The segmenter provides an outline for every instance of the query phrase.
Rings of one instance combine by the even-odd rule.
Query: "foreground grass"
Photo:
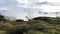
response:
[[[0,34],[60,34],[60,18],[53,18],[45,19],[47,20],[41,19],[39,17],[39,20],[35,20],[33,19],[29,21],[24,22],[26,21],[22,22],[10,21],[8,21],[4,23],[0,23]]]

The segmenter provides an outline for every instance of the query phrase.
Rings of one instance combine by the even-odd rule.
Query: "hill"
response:
[[[0,23],[0,34],[60,34],[60,18],[56,18],[46,17],[38,17],[34,18],[28,21],[18,20],[14,21],[8,20],[4,22],[1,22]],[[2,21],[7,20],[2,16],[0,16],[0,20],[1,21],[1,19],[4,19]]]

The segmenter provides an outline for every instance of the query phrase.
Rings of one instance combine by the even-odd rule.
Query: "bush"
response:
[[[0,34],[6,34],[5,31],[0,30]]]

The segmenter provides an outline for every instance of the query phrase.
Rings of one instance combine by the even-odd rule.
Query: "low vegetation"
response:
[[[4,16],[0,16],[0,34],[60,34],[60,18],[50,18],[50,17],[37,17],[37,18],[34,18],[28,21],[23,21],[23,20],[21,21],[20,20],[13,21],[5,19]],[[3,22],[1,22],[2,20]],[[2,19],[3,19],[3,20]]]

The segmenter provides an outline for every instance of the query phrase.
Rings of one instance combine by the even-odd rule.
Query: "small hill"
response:
[[[30,21],[24,21],[19,19],[19,20],[14,21],[8,20],[4,22],[6,23],[2,22],[4,23],[0,22],[0,33],[3,34],[60,34],[60,18],[56,18],[44,17],[37,17],[32,19],[28,20]],[[3,20],[1,21],[7,20],[3,17],[5,16],[0,15],[0,21]]]

